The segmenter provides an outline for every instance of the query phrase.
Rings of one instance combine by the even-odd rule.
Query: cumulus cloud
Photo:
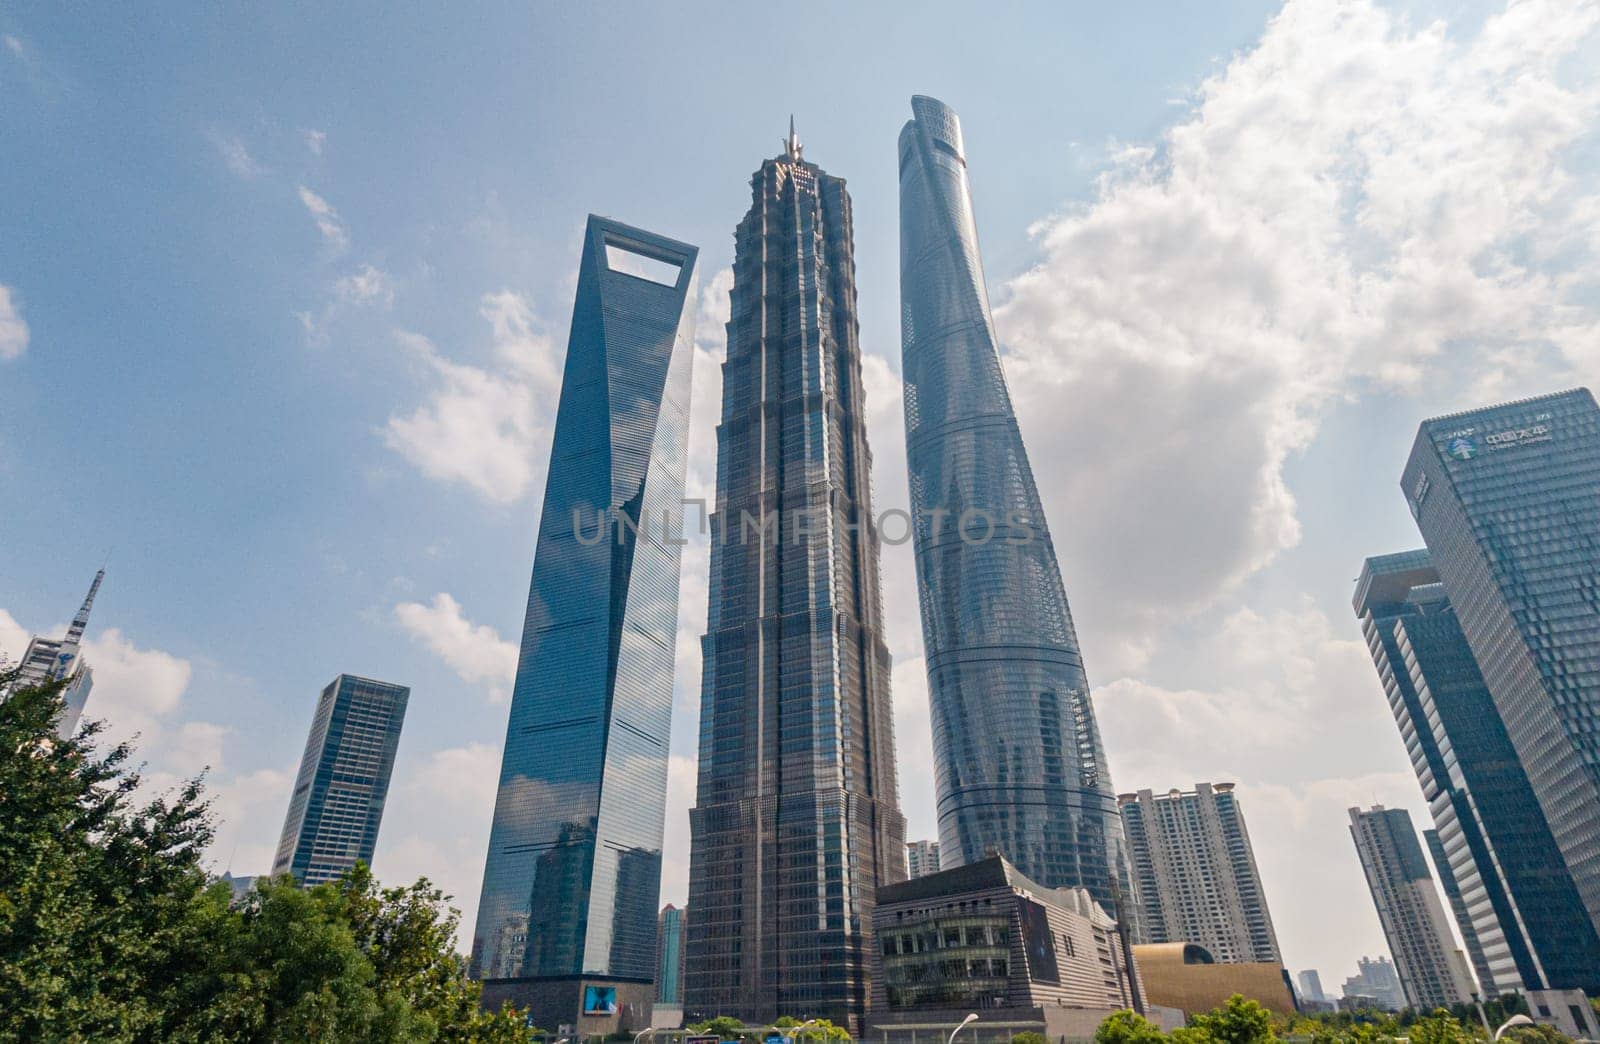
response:
[[[517,666],[518,650],[514,644],[501,638],[495,629],[486,625],[476,625],[466,618],[460,604],[449,593],[437,593],[431,604],[408,602],[397,604],[393,611],[395,619],[415,640],[419,641],[448,664],[462,680],[472,684],[487,684],[492,703],[507,701]]]
[[[84,716],[107,720],[105,740],[114,742],[140,735],[140,748],[148,748],[161,737],[164,720],[177,711],[191,678],[192,667],[189,661],[161,650],[141,647],[115,627],[84,639],[84,658],[94,671],[92,692]]]
[[[510,290],[483,296],[479,312],[491,326],[496,362],[492,369],[450,361],[426,337],[406,331],[397,332],[397,339],[423,367],[433,384],[429,401],[408,415],[391,417],[385,429],[385,443],[432,479],[463,484],[491,503],[509,504],[521,498],[544,471],[560,383],[562,354],[552,339],[541,332],[528,302]]]
[[[1012,389],[1081,623],[1093,633],[1094,665],[1128,668],[1149,654],[1151,627],[1209,605],[1299,541],[1295,499],[1283,478],[1285,460],[1308,445],[1330,403],[1374,384],[1405,391],[1441,356],[1462,371],[1496,371],[1505,360],[1557,356],[1571,366],[1594,361],[1600,317],[1582,295],[1599,229],[1595,177],[1572,162],[1571,147],[1592,130],[1598,97],[1592,67],[1564,61],[1596,25],[1593,4],[1517,3],[1465,39],[1437,23],[1418,28],[1364,0],[1290,0],[1255,46],[1197,89],[1193,109],[1154,146],[1121,149],[1090,203],[1042,220],[1033,231],[1043,257],[1007,286],[997,317]],[[1111,557],[1123,568],[1090,570]]]
[[[32,635],[6,611],[0,608],[0,665],[15,665],[20,661]]]
[[[299,198],[312,217],[325,242],[336,252],[341,252],[349,246],[348,232],[334,207],[325,199],[307,187],[303,185],[298,188]]]
[[[29,327],[21,315],[19,302],[14,296],[15,291],[10,287],[0,284],[0,361],[12,360],[21,356],[28,347],[30,339]]]
[[[404,742],[398,755],[382,829],[373,859],[374,872],[385,882],[408,882],[424,875],[452,897],[452,905],[463,912],[456,944],[463,953],[470,949],[500,771],[500,751],[482,742],[412,755]]]
[[[380,305],[386,308],[392,305],[394,300],[394,291],[392,279],[387,273],[370,264],[363,264],[359,269],[337,280],[334,287],[336,296],[344,303],[355,305]]]

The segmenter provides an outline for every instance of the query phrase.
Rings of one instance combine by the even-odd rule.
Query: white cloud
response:
[[[308,129],[303,132],[303,139],[307,148],[313,155],[321,156],[326,144],[327,136],[325,132],[313,129]]]
[[[421,642],[450,666],[462,680],[472,684],[487,683],[492,702],[507,701],[517,666],[518,650],[514,644],[501,638],[495,629],[486,625],[476,625],[466,618],[460,605],[449,593],[437,593],[430,605],[408,602],[397,604],[393,611],[396,620],[413,638]]]
[[[218,132],[211,135],[213,145],[229,171],[242,179],[253,179],[260,176],[266,172],[265,168],[254,158],[244,141],[238,136]]]
[[[2,38],[5,45],[10,52],[17,57],[22,59],[25,55],[25,47],[21,40],[16,36],[9,34],[5,34]]]
[[[341,252],[349,246],[348,232],[334,207],[323,198],[304,185],[298,187],[299,198],[312,217],[325,242],[336,252]]]
[[[697,780],[697,761],[695,757],[683,754],[673,754],[669,759],[668,770],[665,829],[663,847],[663,862],[660,891],[660,902],[684,906],[688,898],[689,824],[689,811],[695,804]]]
[[[0,664],[14,665],[19,663],[32,636],[30,632],[20,625],[6,610],[0,609]]]
[[[394,291],[392,279],[386,272],[369,264],[363,264],[358,270],[337,280],[334,289],[339,300],[350,305],[381,305],[386,308],[392,305],[394,300]]]
[[[425,876],[453,898],[452,904],[463,912],[456,943],[463,952],[469,951],[500,771],[500,750],[487,744],[476,743],[420,754],[421,764],[415,766],[403,740],[373,863],[374,872],[386,883],[403,884]]]
[[[1374,383],[1407,390],[1447,355],[1454,372],[1492,371],[1503,358],[1560,355],[1569,366],[1600,358],[1600,315],[1580,294],[1600,228],[1594,175],[1571,164],[1567,149],[1591,129],[1599,97],[1591,67],[1564,62],[1595,25],[1593,4],[1517,3],[1464,41],[1438,23],[1414,30],[1398,17],[1361,0],[1290,0],[1256,45],[1198,88],[1193,110],[1153,147],[1124,148],[1091,203],[1042,221],[1035,230],[1042,260],[1008,285],[997,319],[1013,394],[1095,669],[1133,667],[1151,652],[1151,627],[1208,606],[1300,540],[1295,498],[1283,480],[1284,461],[1310,443],[1329,404]],[[1124,568],[1091,569],[1109,559]]]
[[[102,737],[105,742],[118,742],[140,734],[139,747],[145,751],[162,739],[165,719],[177,712],[193,672],[189,661],[158,649],[142,648],[115,627],[84,638],[84,658],[93,670],[93,685],[84,717],[104,719],[108,725]]]
[[[28,347],[30,339],[30,329],[20,313],[20,303],[13,297],[14,289],[0,283],[0,361],[12,360],[21,356]]]
[[[521,498],[544,472],[560,383],[561,354],[553,340],[538,331],[537,322],[525,300],[510,290],[483,296],[479,312],[491,326],[497,365],[493,370],[450,361],[426,337],[401,330],[396,337],[422,364],[434,383],[429,402],[406,416],[391,416],[385,430],[386,444],[432,479],[465,485],[490,502],[509,504]]]

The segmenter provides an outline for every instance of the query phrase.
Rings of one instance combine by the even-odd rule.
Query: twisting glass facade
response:
[[[591,215],[586,234],[471,962],[472,974],[486,980],[485,1001],[517,1000],[544,1026],[574,1025],[583,1033],[647,1026],[653,979],[673,681],[682,506],[692,355],[694,247]]]
[[[1132,900],[1121,822],[1059,568],[1000,362],[979,253],[959,120],[951,109],[933,98],[912,98],[914,117],[900,134],[902,343],[908,466],[933,735],[942,860],[947,866],[975,862],[992,849],[1010,859],[1024,874],[1050,887],[1085,887],[1110,910],[1120,896]],[[1136,921],[1135,903],[1121,903],[1123,915]]]
[[[1402,487],[1511,745],[1534,793],[1591,927],[1600,925],[1600,571],[1600,408],[1586,388],[1427,420],[1421,427],[1402,478]],[[1582,960],[1595,968],[1592,949]]]
[[[873,523],[857,320],[851,202],[843,181],[804,161],[792,132],[784,156],[764,162],[752,178],[752,207],[738,226],[723,390],[704,665],[697,804],[691,813],[691,861],[684,1004],[688,1014],[733,1015],[759,1025],[785,1013],[826,1017],[859,1033],[867,1006],[872,912],[878,885],[904,879],[904,821],[898,806],[888,652],[882,630],[878,535]]]

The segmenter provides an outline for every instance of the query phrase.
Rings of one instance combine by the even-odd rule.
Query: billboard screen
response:
[[[610,987],[589,985],[584,988],[583,1011],[584,1015],[611,1015],[617,1013],[617,999],[615,987]]]
[[[1025,898],[1019,898],[1023,938],[1031,980],[1059,985],[1059,973],[1053,936],[1050,929],[1046,909],[1042,904]]]

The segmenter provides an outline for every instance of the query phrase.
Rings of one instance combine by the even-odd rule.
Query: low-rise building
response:
[[[1275,962],[1218,962],[1208,950],[1194,942],[1172,942],[1134,946],[1133,952],[1146,1000],[1150,1005],[1178,1009],[1191,1016],[1223,1006],[1232,995],[1237,994],[1256,1001],[1271,1011],[1287,1014],[1297,1011],[1288,972]]]
[[[994,856],[979,862],[880,888],[874,913],[873,990],[866,1040],[892,1044],[932,1040],[941,1027],[945,1034],[973,1012],[979,1020],[962,1034],[963,1041],[1002,1042],[1028,1029],[1053,1038],[1089,1038],[1105,1016],[1118,1009],[1144,1007],[1132,961],[1132,948],[1114,920],[1082,889],[1050,889],[1027,879],[1002,857]]]

